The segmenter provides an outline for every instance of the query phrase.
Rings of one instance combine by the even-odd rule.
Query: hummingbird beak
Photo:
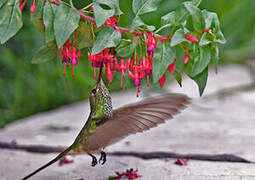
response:
[[[99,74],[98,82],[96,83],[100,83],[101,80],[102,82],[102,75],[103,63],[101,63]]]

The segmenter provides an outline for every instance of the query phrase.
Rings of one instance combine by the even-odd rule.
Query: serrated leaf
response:
[[[192,75],[193,77],[198,75],[199,74],[203,71],[204,71],[205,68],[207,68],[210,62],[211,58],[211,51],[209,47],[207,46],[204,46],[200,47],[200,58],[196,61],[195,62],[193,66],[193,70]]]
[[[182,87],[182,76],[179,72],[175,71],[174,74],[173,74],[180,87]]]
[[[140,18],[139,16],[143,14],[155,11],[158,7],[160,2],[159,0],[134,0],[132,3],[132,8],[135,15],[135,16],[131,24],[130,31],[131,32],[133,32],[137,27],[142,25],[146,25],[147,29],[151,31],[153,31],[155,29],[154,26],[149,26],[144,23]]]
[[[41,63],[56,59],[56,55],[57,49],[56,43],[54,42],[55,41],[51,42],[45,45],[38,49],[36,53],[33,55],[32,59],[32,63],[35,64]]]
[[[77,27],[76,33],[76,37],[77,49],[82,49],[86,47],[90,47],[92,46],[94,41],[94,37],[90,26],[85,22],[81,21],[78,28]]]
[[[121,15],[122,13],[122,12],[119,7],[119,0],[94,0],[93,6],[93,10],[95,14],[95,18],[97,27],[99,27],[105,23],[106,21],[106,20],[115,15]],[[103,8],[106,7],[108,8]]]
[[[214,43],[215,42],[222,44],[225,44],[226,42],[226,40],[222,32],[221,31],[220,29],[215,35]]]
[[[200,40],[199,45],[200,46],[204,46],[210,44],[212,42],[208,37],[208,33],[207,32],[203,33],[203,34]]]
[[[153,64],[152,72],[153,76],[153,82],[156,83],[160,79],[167,69],[169,65],[173,63],[175,58],[175,53],[174,49],[170,47],[169,41],[165,41],[162,43],[158,43],[157,47],[154,53]]]
[[[0,36],[1,44],[5,43],[8,40],[13,36],[19,31],[23,24],[22,20],[22,16],[19,5],[19,0],[9,0],[9,1],[3,4],[1,8],[0,15],[1,19],[0,20]]]
[[[145,25],[144,26],[150,31],[154,31],[155,29],[155,27],[151,25],[148,25],[143,22],[140,17],[138,17],[138,16],[134,18],[130,27],[130,32],[133,32],[137,27]]]
[[[54,17],[56,5],[52,4],[53,3],[46,2],[45,6],[44,7],[43,16],[43,20],[45,27],[45,42],[47,43],[53,41],[55,39],[54,34]]]
[[[185,2],[184,5],[187,10],[191,16],[192,18],[193,28],[194,26],[195,31],[199,32],[203,32],[201,31],[203,30],[205,25],[204,22],[203,16],[201,10],[194,5],[193,3],[189,2]]]
[[[172,47],[178,45],[179,43],[186,42],[190,42],[185,38],[186,36],[184,30],[180,29],[178,29],[173,35],[172,39],[171,40],[171,45]]]
[[[58,48],[60,48],[67,40],[76,28],[78,27],[80,18],[80,14],[73,9],[68,7],[64,5],[59,5],[61,6],[57,6],[56,9],[54,21],[54,32]]]
[[[120,43],[121,39],[121,33],[119,31],[115,30],[111,27],[109,26],[105,26],[99,33],[96,38],[96,42],[95,40],[92,50],[92,55],[100,53],[103,50],[107,48],[114,47],[115,47]]]
[[[196,83],[198,85],[199,91],[200,96],[202,96],[203,93],[207,83],[208,73],[208,68],[205,68],[203,72],[194,77],[191,77]]]
[[[130,40],[126,40],[124,38],[115,50],[116,50],[116,56],[126,58],[126,57],[130,57],[133,53],[137,45],[132,41]]]

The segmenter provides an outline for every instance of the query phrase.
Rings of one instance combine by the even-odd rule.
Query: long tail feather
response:
[[[36,170],[28,175],[21,180],[26,180],[42,170],[46,168],[54,163],[63,157],[67,154],[72,150],[72,144],[71,146],[67,148],[64,152],[61,153],[55,158],[46,164]]]

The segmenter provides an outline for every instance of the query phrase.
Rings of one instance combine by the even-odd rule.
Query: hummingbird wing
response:
[[[167,94],[167,95],[150,98],[146,100],[136,103],[114,110],[111,118],[110,118],[101,125],[96,128],[93,134],[88,137],[88,146],[89,150],[94,151],[100,150],[108,145],[112,144],[125,137],[129,135],[144,131],[157,126],[159,124],[165,122],[165,120],[170,119],[176,114],[186,107],[186,105],[190,102],[190,98],[183,94]]]

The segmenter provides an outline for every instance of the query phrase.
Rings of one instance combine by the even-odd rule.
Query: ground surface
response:
[[[255,120],[254,116],[255,102],[255,91],[238,93],[224,98],[218,98],[214,97],[210,99],[199,98],[196,85],[191,80],[184,80],[182,89],[177,87],[175,83],[167,87],[167,91],[179,92],[183,92],[193,98],[193,103],[181,114],[164,124],[145,133],[130,136],[116,144],[108,147],[106,151],[110,152],[115,151],[143,151],[147,152],[156,151],[166,151],[180,153],[195,153],[208,154],[231,153],[255,162]],[[91,157],[84,155],[74,156],[74,163],[60,167],[57,163],[38,174],[31,179],[38,180],[76,180],[80,179],[89,180],[101,180],[106,179],[116,171],[123,171],[128,168],[138,168],[143,177],[139,179],[150,180],[219,180],[250,180],[255,179],[255,164],[210,162],[190,160],[187,166],[178,166],[174,164],[175,159],[163,160],[158,159],[150,160],[144,160],[132,157],[122,157],[108,156],[108,160],[104,166],[99,165],[95,167],[90,167]],[[70,145],[85,122],[89,111],[88,101],[66,106],[50,112],[38,114],[17,122],[10,125],[4,129],[0,130],[0,141],[10,142],[15,138],[19,144],[69,145]],[[0,150],[0,180],[17,180],[54,157],[57,154],[34,154],[21,151]],[[209,76],[209,81],[204,96],[211,94],[222,88],[230,87],[249,83],[251,80],[247,72],[242,68],[231,66],[221,68],[217,76],[212,71]],[[135,96],[135,91],[113,93],[113,102],[115,108],[138,100]],[[70,130],[60,131],[54,131],[50,130],[49,126],[66,127],[70,127]]]

